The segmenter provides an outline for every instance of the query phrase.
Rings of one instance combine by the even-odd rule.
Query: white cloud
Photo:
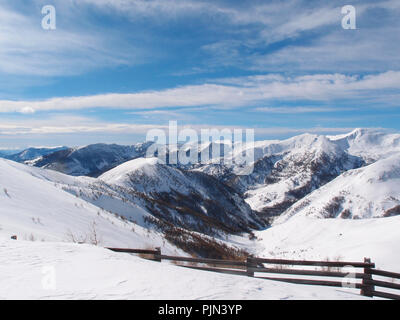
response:
[[[35,113],[35,110],[31,107],[26,107],[22,108],[20,112],[23,114],[31,114]]]
[[[198,85],[192,85],[157,91],[150,91],[126,94],[113,93],[88,96],[66,97],[60,97],[35,101],[20,101],[0,100],[0,112],[10,112],[66,110],[76,110],[92,108],[112,108],[133,110],[138,109],[152,109],[172,107],[217,106],[217,107],[232,108],[278,99],[282,101],[289,100],[331,101],[337,99],[342,99],[362,101],[381,96],[384,90],[400,90],[400,71],[389,71],[384,73],[364,76],[349,76],[341,74],[320,74],[296,77],[271,76],[271,75],[221,80],[222,84],[217,82]]]

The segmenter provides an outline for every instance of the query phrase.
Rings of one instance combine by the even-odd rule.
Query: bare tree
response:
[[[87,241],[87,236],[81,236],[75,235],[69,228],[66,233],[67,241],[75,243],[86,243]]]
[[[96,221],[93,221],[90,225],[88,231],[85,235],[80,235],[74,234],[69,228],[66,233],[67,241],[75,243],[87,243],[95,245],[100,245],[101,241],[101,236],[100,238],[99,234]]]
[[[97,246],[98,245],[100,244],[100,240],[97,229],[97,225],[95,221],[93,221],[90,227],[90,236],[89,234],[90,243]]]

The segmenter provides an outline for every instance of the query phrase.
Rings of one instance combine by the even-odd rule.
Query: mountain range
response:
[[[392,217],[400,214],[400,134],[371,129],[357,129],[348,134],[333,136],[305,134],[281,141],[271,140],[255,142],[253,169],[249,175],[239,175],[240,168],[236,165],[227,165],[214,159],[204,163],[192,165],[168,165],[156,158],[145,158],[146,150],[153,144],[149,142],[128,146],[98,144],[75,148],[62,147],[54,149],[45,148],[25,150],[0,161],[0,182],[4,189],[2,197],[6,200],[1,207],[2,212],[20,212],[0,223],[0,227],[11,231],[20,218],[25,221],[21,232],[27,236],[31,227],[35,230],[33,237],[44,237],[40,230],[47,219],[56,225],[57,237],[76,229],[83,233],[82,226],[78,227],[76,222],[83,219],[82,208],[97,221],[96,217],[117,217],[123,224],[144,234],[149,230],[157,243],[163,242],[169,250],[181,250],[187,254],[206,256],[235,258],[252,251],[250,243],[256,241],[254,234],[299,217],[323,219],[359,219]],[[198,153],[207,148],[221,147],[223,143],[211,143],[199,146]],[[244,144],[240,149],[232,151],[233,159],[251,146]],[[112,242],[111,227],[102,225],[102,233],[109,235],[108,240]],[[48,198],[54,203],[52,208],[44,210]],[[42,222],[25,224],[29,220]],[[91,220],[86,218],[85,229]],[[37,189],[34,196],[29,189]],[[177,147],[170,146],[169,153]],[[71,204],[72,199],[77,199],[75,204]]]

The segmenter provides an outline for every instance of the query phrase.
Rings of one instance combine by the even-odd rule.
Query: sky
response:
[[[339,1],[292,0],[286,1],[228,0],[0,0],[0,149],[34,146],[83,145],[97,142],[128,144],[144,141],[148,130],[155,128],[167,129],[169,121],[178,121],[179,127],[206,128],[253,128],[257,139],[281,139],[303,133],[324,134],[340,134],[361,127],[400,131],[400,0],[359,0]],[[48,30],[42,27],[42,8],[47,5],[55,6],[56,28]],[[344,29],[342,8],[351,4],[356,10],[356,29]]]

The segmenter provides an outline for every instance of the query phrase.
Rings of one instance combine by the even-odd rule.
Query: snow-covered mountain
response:
[[[55,183],[45,178],[46,174],[58,174],[6,160],[0,159],[0,238],[10,239],[11,235],[16,235],[20,240],[45,241],[85,242],[104,246],[131,247],[145,248],[159,246],[172,253],[180,250],[165,240],[161,233],[154,231],[150,233],[148,229],[125,219],[116,216],[108,211],[102,209],[59,188]],[[144,215],[143,210],[138,207],[131,207],[131,211],[138,215]]]
[[[75,176],[84,175],[96,177],[104,173],[103,181],[116,185],[121,185],[113,175],[118,175],[121,170],[131,171],[130,178],[125,171],[123,186],[147,196],[152,192],[158,194],[158,200],[163,199],[168,192],[188,194],[194,190],[201,195],[198,185],[199,177],[210,186],[218,182],[211,181],[211,176],[219,181],[218,185],[230,189],[226,191],[246,200],[252,209],[261,213],[264,218],[279,216],[300,200],[348,170],[356,169],[372,163],[389,155],[400,151],[400,134],[392,134],[381,130],[371,129],[356,129],[348,134],[332,136],[305,134],[281,141],[277,140],[258,141],[254,143],[254,160],[252,173],[248,175],[237,174],[242,168],[236,165],[229,166],[212,159],[207,163],[197,164],[192,166],[180,165],[167,166],[160,163],[152,163],[143,158],[151,143],[125,146],[97,144],[84,147],[59,151],[32,161],[31,165],[55,170]],[[199,156],[206,149],[212,150],[218,148],[223,152],[224,142],[199,144],[198,149]],[[234,161],[240,154],[249,149],[249,145],[243,144],[240,148],[234,149],[232,155]],[[195,205],[196,201],[190,201],[192,210],[204,212],[204,200],[199,206]],[[167,158],[177,150],[178,146],[170,146],[167,150]],[[178,201],[168,193],[170,204],[180,206]],[[136,162],[128,162],[133,159],[142,159]],[[116,171],[109,170],[120,165]],[[155,171],[150,172],[149,166]]]
[[[176,168],[163,164],[156,158],[142,158],[129,161],[111,170],[100,176],[99,180],[103,181],[109,185],[117,185],[128,190],[134,190],[136,194],[147,202],[146,206],[154,215],[174,224],[189,229],[203,232],[211,235],[216,231],[221,230],[231,233],[244,232],[262,228],[265,224],[250,207],[246,204],[241,196],[233,189],[213,177],[200,172],[194,172]]]
[[[381,159],[371,164],[361,168],[345,172],[338,177],[299,201],[280,216],[275,222],[278,223],[285,221],[294,216],[309,216],[321,218],[335,218],[354,219],[380,217],[387,217],[396,215],[400,215],[400,153],[396,153],[387,158]]]
[[[60,147],[34,147],[28,148],[22,151],[17,152],[13,152],[9,151],[3,154],[2,158],[3,157],[10,160],[23,163],[27,161],[33,160],[40,157],[62,150],[67,149],[67,147],[62,146]]]
[[[236,190],[245,198],[247,203],[255,210],[261,212],[266,217],[273,217],[278,216],[298,204],[300,200],[347,171],[360,168],[377,162],[377,167],[381,166],[379,160],[400,152],[400,134],[390,133],[381,130],[371,129],[356,129],[348,134],[335,136],[326,136],[305,134],[281,141],[259,141],[254,143],[254,151],[255,161],[253,165],[253,172],[249,175],[235,175],[235,167],[231,167],[213,163],[197,166],[194,170],[203,172],[216,177]],[[237,154],[248,148],[245,144],[242,149],[236,150]]]
[[[68,176],[55,171],[32,167],[10,161],[2,160],[0,185],[7,186],[11,176],[17,177],[13,184],[16,188],[20,185],[21,193],[28,194],[29,187],[36,190],[30,194],[33,198],[15,198],[11,195],[17,193],[6,187],[3,194],[10,199],[14,199],[15,205],[23,207],[20,214],[14,207],[5,207],[6,203],[0,203],[0,210],[14,213],[15,226],[24,225],[24,216],[28,216],[29,226],[22,231],[17,227],[7,230],[8,235],[16,233],[26,238],[31,238],[27,230],[34,230],[32,238],[40,239],[44,236],[34,228],[41,227],[48,214],[52,214],[53,219],[58,220],[57,227],[52,227],[52,231],[57,230],[57,234],[61,233],[65,241],[71,229],[78,240],[91,232],[92,224],[104,214],[113,218],[110,223],[114,225],[116,220],[127,228],[129,233],[133,229],[136,236],[141,236],[145,239],[154,237],[153,233],[157,235],[158,240],[180,249],[189,254],[220,258],[233,258],[245,254],[241,247],[225,241],[229,235],[244,232],[249,232],[255,228],[259,229],[263,227],[262,222],[243,200],[216,179],[200,174],[188,173],[194,176],[199,176],[198,181],[199,192],[188,185],[188,190],[165,192],[161,185],[158,193],[156,187],[151,190],[136,191],[131,184],[133,180],[128,180],[128,176],[133,177],[143,165],[128,162],[121,168],[117,167],[110,172],[109,182],[104,181],[107,177],[97,178]],[[145,159],[148,163],[147,171],[165,170],[166,174],[173,174],[182,179],[181,186],[188,181],[180,170],[168,167],[159,167],[149,159]],[[89,207],[88,214],[96,218],[92,220],[78,216]],[[65,206],[63,196],[69,201],[74,201],[73,205]],[[124,178],[113,180],[118,171]],[[0,216],[0,225],[2,220],[8,220],[8,216]],[[124,244],[129,247],[136,246],[134,241],[130,245]],[[211,186],[207,185],[211,180],[215,184]],[[47,205],[45,213],[40,210]],[[138,159],[130,162],[139,162],[144,160]],[[47,197],[51,198],[49,206]],[[147,181],[151,181],[150,174]],[[142,230],[138,234],[135,230]],[[59,215],[53,214],[60,211]],[[119,233],[118,228],[114,232]]]
[[[69,175],[78,176],[82,176],[82,175],[95,177],[129,160],[144,156],[147,149],[152,143],[140,143],[132,146],[122,146],[114,144],[95,144],[77,148],[70,148],[49,154],[35,160],[28,164],[35,166],[58,171]]]
[[[125,163],[109,171],[97,178],[68,176],[51,170],[32,168],[34,176],[51,181],[64,190],[102,208],[133,220],[142,225],[146,225],[146,222],[157,222],[158,227],[168,225],[183,228],[190,231],[211,235],[247,232],[265,227],[265,222],[251,209],[237,192],[214,177],[198,172],[193,172],[168,166],[162,163],[156,158],[139,158]],[[131,206],[144,208],[148,215],[142,216],[132,215]]]
[[[366,163],[372,163],[382,158],[397,152],[400,152],[400,134],[396,133],[390,133],[382,130],[374,129],[366,129],[358,128],[348,134],[333,136],[329,136],[328,138],[339,146],[343,150],[352,155],[362,157]]]
[[[151,215],[147,220],[156,219],[165,223],[189,230],[212,235],[221,231],[229,233],[245,232],[265,227],[265,219],[270,219],[283,214],[286,218],[310,201],[320,216],[326,215],[324,209],[329,203],[338,202],[337,207],[348,209],[342,213],[332,213],[328,216],[349,217],[370,217],[396,214],[395,205],[396,199],[389,203],[390,191],[397,200],[395,193],[389,190],[398,182],[386,183],[389,191],[381,199],[376,199],[375,204],[383,209],[374,213],[361,206],[357,210],[348,204],[355,197],[369,197],[339,185],[356,183],[356,173],[370,170],[374,173],[386,168],[385,157],[398,154],[400,135],[369,129],[357,129],[347,135],[329,136],[305,134],[281,141],[259,141],[255,143],[253,171],[250,175],[237,175],[238,167],[216,163],[214,158],[208,163],[193,166],[167,165],[154,158],[143,158],[151,143],[124,146],[100,144],[78,148],[61,150],[39,158],[28,164],[73,175],[101,176],[98,179],[80,178],[74,179],[70,178],[49,177],[49,171],[45,171],[48,179],[61,185],[68,192],[83,196],[85,200],[131,219],[143,220],[129,214],[131,205],[138,206]],[[223,143],[200,144],[199,153],[206,148],[223,148]],[[322,194],[327,197],[320,208],[314,198],[310,198],[313,192],[319,200]],[[233,150],[233,158],[247,149],[248,145],[244,144],[241,148]],[[333,184],[341,193],[329,189]],[[169,152],[174,152],[174,147],[170,146]],[[381,205],[380,201],[386,201],[387,205]],[[331,212],[336,207],[332,204]],[[342,195],[346,189],[347,196]]]
[[[243,195],[252,209],[262,212],[267,217],[272,217],[280,214],[296,202],[314,190],[325,184],[347,170],[362,166],[364,162],[362,158],[349,154],[338,144],[323,136],[305,134],[282,141],[264,141],[255,143],[255,160],[252,173],[248,175],[235,175],[234,169],[212,164],[195,169],[210,174],[215,175],[220,179]]]

